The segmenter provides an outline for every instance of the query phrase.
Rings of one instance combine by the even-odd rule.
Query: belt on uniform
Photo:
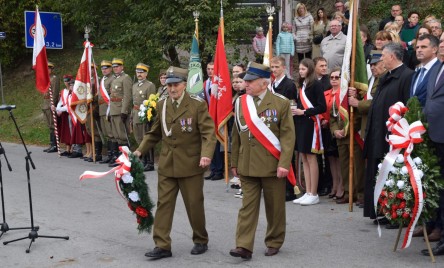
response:
[[[122,98],[110,98],[110,101],[113,102],[121,102],[122,100]]]
[[[46,99],[50,99],[50,98],[49,94],[48,96],[44,96],[43,98]]]
[[[135,110],[140,110],[140,106],[138,105],[134,105],[133,108]]]

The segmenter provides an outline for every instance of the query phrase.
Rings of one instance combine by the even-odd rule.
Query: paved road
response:
[[[39,238],[32,246],[29,254],[24,253],[29,243],[28,239],[6,245],[0,244],[0,267],[187,267],[393,267],[443,267],[444,257],[437,257],[437,264],[432,264],[429,259],[418,252],[426,246],[421,238],[414,238],[410,247],[405,250],[392,252],[397,231],[383,229],[382,238],[378,237],[375,225],[370,220],[362,218],[362,210],[357,208],[352,212],[348,212],[348,205],[337,205],[323,197],[319,205],[303,207],[287,202],[287,235],[285,244],[277,256],[267,257],[263,255],[264,250],[265,214],[261,211],[252,261],[245,261],[231,257],[228,253],[234,246],[234,233],[241,200],[233,197],[235,190],[226,191],[221,181],[205,182],[205,203],[208,229],[210,240],[208,253],[196,257],[189,253],[192,247],[191,232],[182,200],[179,194],[172,235],[173,258],[152,261],[143,256],[145,252],[155,247],[149,234],[138,234],[134,217],[116,191],[112,176],[97,180],[78,181],[78,177],[85,170],[105,171],[109,169],[103,165],[88,163],[78,159],[59,158],[56,154],[43,153],[41,147],[28,146],[37,169],[30,171],[35,224],[40,226],[39,235],[70,236],[69,240]],[[25,152],[22,145],[2,143],[13,169],[12,173],[7,170],[4,155],[0,157],[2,168],[6,210],[6,220],[10,227],[30,226],[30,220],[25,163]],[[145,172],[153,201],[157,199],[156,184],[156,172]],[[0,242],[26,236],[29,230],[8,231],[2,238]]]

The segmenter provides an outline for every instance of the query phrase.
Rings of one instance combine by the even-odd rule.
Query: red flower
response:
[[[392,216],[391,214],[392,219],[396,219],[398,216],[396,212],[392,212]]]
[[[398,210],[398,205],[394,204],[392,206],[392,211],[396,210],[397,208]]]
[[[404,193],[402,192],[400,192],[395,196],[399,199],[404,199]]]
[[[134,209],[130,202],[127,203],[127,204],[130,210],[133,211],[134,211]]]
[[[402,217],[405,219],[407,219],[411,216],[407,213],[405,211],[402,215]]]
[[[406,206],[406,202],[404,201],[400,203],[399,208],[404,209]]]
[[[396,195],[392,192],[391,191],[388,195],[388,198],[393,199],[395,196]]]
[[[140,206],[138,207],[137,207],[135,211],[137,215],[138,215],[143,218],[144,218],[148,217],[148,213],[146,209]]]
[[[381,196],[385,196],[383,197],[387,196],[387,192],[385,190],[381,192]]]

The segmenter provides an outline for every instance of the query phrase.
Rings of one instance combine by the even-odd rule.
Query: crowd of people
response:
[[[323,8],[319,8],[313,18],[303,3],[296,5],[294,23],[282,23],[282,33],[277,36],[275,54],[268,67],[262,64],[266,40],[263,28],[259,26],[252,42],[257,62],[232,65],[232,79],[234,116],[229,123],[232,185],[240,191],[234,196],[242,198],[242,206],[239,212],[236,233],[236,247],[230,251],[230,255],[248,260],[252,257],[261,193],[264,197],[267,223],[265,256],[275,256],[284,242],[285,234],[285,200],[304,206],[316,205],[322,200],[333,199],[338,204],[347,204],[352,193],[356,206],[363,209],[363,215],[388,228],[397,228],[374,209],[373,191],[379,164],[388,150],[386,121],[389,117],[389,107],[398,102],[406,103],[410,97],[418,97],[428,122],[428,133],[434,145],[440,166],[444,168],[444,120],[442,116],[444,109],[444,36],[439,18],[412,11],[405,16],[400,5],[392,6],[390,16],[382,20],[373,41],[366,25],[360,25],[360,34],[367,63],[368,89],[349,86],[347,100],[356,113],[353,123],[348,121],[348,113],[340,101],[341,68],[345,49],[349,14],[346,3],[337,0],[331,21]],[[156,90],[154,84],[146,79],[150,67],[140,62],[136,67],[137,80],[134,84],[123,70],[123,59],[101,62],[102,77],[100,83],[110,96],[109,108],[99,93],[95,125],[108,141],[108,155],[102,158],[101,137],[97,137],[95,146],[97,159],[112,166],[118,156],[118,146],[128,144],[129,122],[139,147],[134,153],[142,158],[146,171],[154,169],[153,148],[157,142],[162,142],[158,170],[158,200],[153,232],[156,247],[145,255],[152,258],[172,257],[170,235],[177,193],[181,192],[193,231],[194,246],[190,254],[203,254],[208,248],[208,236],[205,226],[203,180],[221,180],[224,176],[224,147],[215,139],[214,124],[207,110],[211,100],[211,85],[214,73],[214,62],[208,62],[206,71],[208,78],[204,83],[204,99],[186,93],[187,70],[173,67],[159,74],[160,88]],[[81,145],[91,143],[91,130],[86,125],[76,124],[70,113],[69,100],[74,80],[72,76],[64,75],[65,86],[56,109],[60,120],[60,139],[67,146],[65,154],[69,157],[82,157]],[[444,255],[444,192],[440,192],[438,216],[428,226],[429,240],[438,242],[433,249],[433,255]],[[161,96],[158,106],[158,114],[152,124],[140,123],[137,112],[142,101],[157,91]],[[55,136],[48,99],[45,94],[43,110],[48,120],[51,142],[47,152],[55,152]],[[349,192],[350,133],[348,128],[352,123],[355,131],[353,142],[353,193]],[[292,180],[299,170],[304,179],[304,193],[297,198],[293,190]],[[51,74],[53,96],[59,96],[57,78]],[[90,161],[92,152],[89,145],[83,159]],[[292,63],[298,62],[297,75],[293,76]],[[414,236],[421,236],[421,228],[414,231]],[[211,172],[207,177],[203,175],[208,166]],[[49,63],[50,74],[55,65]]]

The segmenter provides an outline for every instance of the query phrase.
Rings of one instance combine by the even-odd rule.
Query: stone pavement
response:
[[[420,255],[419,251],[426,246],[421,238],[414,238],[409,248],[395,252],[392,251],[397,231],[382,229],[382,238],[378,237],[375,225],[369,220],[362,217],[362,210],[356,207],[349,213],[347,205],[338,205],[323,197],[318,205],[302,207],[287,201],[287,231],[285,244],[278,255],[271,257],[264,257],[265,246],[263,242],[266,225],[264,210],[260,215],[253,258],[249,261],[231,257],[228,253],[235,245],[235,232],[238,210],[242,201],[232,196],[237,190],[227,190],[222,181],[206,181],[204,190],[207,224],[210,240],[208,253],[196,256],[189,254],[192,247],[191,231],[181,197],[178,197],[172,233],[172,258],[151,261],[143,255],[155,246],[149,234],[138,234],[135,217],[117,192],[111,175],[101,179],[80,181],[78,177],[84,170],[105,171],[109,169],[104,165],[89,163],[78,159],[58,158],[57,154],[42,153],[42,147],[28,146],[37,169],[30,171],[35,225],[40,226],[39,235],[69,236],[70,240],[39,238],[33,243],[30,254],[24,253],[31,240],[27,239],[6,245],[0,244],[0,267],[188,267],[411,267],[443,267],[444,257],[438,255],[436,264],[430,263],[430,258]],[[7,157],[13,169],[12,173],[7,170],[4,155],[0,156],[5,197],[6,221],[10,227],[30,226],[30,220],[25,162],[25,151],[22,145],[3,143]],[[152,199],[157,200],[156,182],[157,172],[145,172]],[[1,237],[1,242],[27,236],[28,230],[9,231]]]

